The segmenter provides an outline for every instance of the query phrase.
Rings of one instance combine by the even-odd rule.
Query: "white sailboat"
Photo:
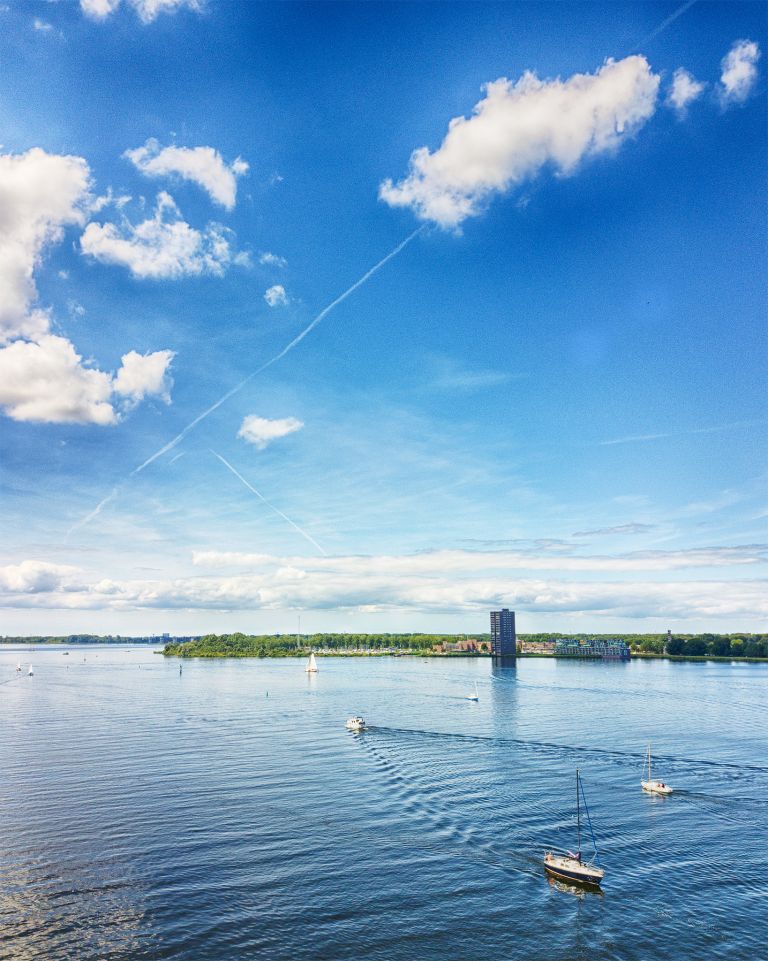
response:
[[[314,652],[311,652],[309,658],[307,665],[305,668],[305,673],[317,673],[318,669]]]
[[[641,780],[641,786],[644,791],[665,796],[673,793],[673,788],[661,781],[652,779],[651,770],[651,745],[649,741],[647,756],[644,760],[643,773],[644,774],[647,766],[647,779]]]
[[[478,689],[477,682],[475,682],[474,687],[474,694],[465,695],[465,699],[476,702],[479,701],[479,694]]]
[[[586,801],[580,779],[578,768],[576,772],[577,834],[578,843],[576,851],[559,852],[551,849],[545,853],[544,860],[545,871],[552,876],[570,882],[576,882],[584,885],[599,886],[606,872],[598,864],[599,859]],[[594,851],[592,859],[585,859],[582,854],[581,847],[582,836],[581,825],[581,805],[583,801],[592,840]]]
[[[28,676],[33,676],[34,674],[33,666],[30,664],[28,671]]]
[[[22,669],[21,661],[17,663],[17,667],[16,669],[17,673],[21,673]]]

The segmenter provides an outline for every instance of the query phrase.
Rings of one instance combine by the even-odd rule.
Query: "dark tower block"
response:
[[[516,643],[515,612],[508,609],[503,609],[499,611],[490,612],[492,655],[496,657],[516,659]]]

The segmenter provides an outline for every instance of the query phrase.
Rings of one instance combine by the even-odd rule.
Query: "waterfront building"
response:
[[[515,612],[508,609],[490,612],[491,632],[491,649],[493,657],[516,658],[516,641]]]
[[[555,641],[555,656],[562,656],[619,660],[629,660],[631,656],[630,648],[626,642],[618,638],[597,640],[581,638],[566,638]]]

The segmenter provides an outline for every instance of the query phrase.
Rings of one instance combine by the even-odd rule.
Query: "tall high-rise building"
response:
[[[516,643],[515,612],[508,609],[503,609],[499,611],[490,612],[492,656],[497,657],[516,658]]]

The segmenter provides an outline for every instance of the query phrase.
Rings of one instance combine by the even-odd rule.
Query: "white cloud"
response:
[[[656,530],[656,525],[643,523],[632,522],[620,525],[589,530],[578,531],[573,533],[572,537],[581,537],[601,535],[644,534]]]
[[[332,569],[334,558],[296,559],[297,563],[280,564],[283,559],[271,558],[269,569],[243,575],[186,577],[170,580],[116,580],[103,577],[103,571],[89,577],[84,571],[41,562],[28,562],[0,569],[0,590],[5,608],[43,608],[133,610],[146,609],[268,610],[272,611],[302,608],[317,610],[483,612],[502,604],[512,604],[520,612],[565,612],[575,614],[590,612],[593,616],[658,617],[661,611],[666,618],[768,617],[768,592],[764,580],[636,581],[631,582],[524,579],[495,576],[457,578],[371,570],[364,572]]]
[[[273,441],[303,428],[303,422],[293,417],[274,419],[261,418],[255,415],[249,415],[244,418],[237,436],[253,444],[259,449],[263,449]]]
[[[116,394],[129,398],[134,404],[151,395],[159,397],[166,403],[170,403],[170,391],[173,384],[168,372],[174,353],[168,349],[142,355],[133,350],[122,356],[122,365],[118,371],[113,383],[113,389]]]
[[[78,569],[71,566],[39,561],[26,560],[14,565],[0,566],[0,592],[26,594],[32,594],[60,590],[71,580],[72,576],[79,573]]]
[[[133,352],[126,354],[116,379],[84,362],[68,338],[50,334],[50,312],[36,305],[37,291],[34,277],[47,247],[62,240],[66,226],[82,224],[91,202],[89,168],[84,158],[49,154],[37,147],[21,155],[0,155],[0,406],[10,418],[21,421],[110,425],[119,421],[119,411],[112,405],[116,395],[134,403],[151,393],[167,398],[170,383],[164,375],[173,354],[165,350],[143,358]],[[68,301],[70,316],[81,317],[86,311],[74,298]],[[66,271],[59,271],[59,277],[68,278]]]
[[[698,98],[704,91],[706,84],[698,81],[686,70],[681,67],[674,71],[673,80],[668,92],[666,100],[667,105],[675,109],[681,117],[687,112],[688,105]]]
[[[719,547],[698,549],[637,551],[616,555],[584,555],[535,550],[525,551],[483,551],[461,550],[428,551],[402,555],[357,555],[311,558],[292,556],[287,557],[231,552],[196,552],[193,556],[194,564],[211,567],[240,567],[252,570],[271,567],[284,568],[301,568],[306,571],[353,574],[363,577],[384,574],[389,575],[441,577],[459,577],[482,571],[544,571],[616,573],[621,572],[657,572],[707,567],[726,567],[766,563],[768,559],[768,545],[740,545],[732,547]]]
[[[202,0],[127,0],[128,4],[134,9],[142,22],[147,24],[155,20],[160,13],[174,13],[185,7],[192,10],[199,11],[203,5]],[[80,7],[85,14],[95,20],[104,20],[120,6],[121,0],[80,0]]]
[[[17,341],[0,350],[0,404],[11,418],[18,421],[71,422],[107,425],[116,423],[116,415],[110,402],[112,382],[109,374],[82,366],[82,359],[67,338],[50,335],[42,335],[37,342]]]
[[[34,148],[21,155],[0,154],[0,344],[16,337],[35,337],[49,331],[49,318],[47,312],[33,306],[38,297],[33,275],[47,247],[60,241],[67,226],[82,224],[89,195],[89,168],[84,158],[49,154],[39,148]]]
[[[248,172],[248,164],[239,157],[228,166],[218,151],[208,145],[193,148],[170,146],[162,149],[157,140],[151,138],[141,147],[126,151],[124,155],[144,174],[151,177],[166,177],[174,174],[197,184],[207,192],[213,201],[231,211],[235,204],[237,185],[236,178]]]
[[[230,244],[231,232],[219,224],[209,223],[203,231],[198,231],[183,220],[173,199],[163,191],[158,196],[156,208],[152,217],[134,226],[125,218],[121,225],[89,223],[80,240],[81,250],[86,254],[102,262],[127,267],[136,278],[164,279],[206,274],[221,276],[233,262],[242,262],[242,258],[234,254]]]
[[[573,173],[582,159],[614,151],[644,124],[655,112],[660,77],[654,74],[645,58],[637,55],[618,61],[609,59],[595,74],[576,74],[564,81],[559,79],[544,81],[527,71],[515,84],[503,77],[485,86],[485,97],[475,105],[473,116],[453,118],[442,145],[432,154],[426,146],[412,152],[409,175],[397,183],[387,180],[380,186],[379,197],[392,206],[411,207],[420,219],[433,222],[445,228],[457,228],[465,218],[479,214],[488,198],[536,176],[548,165],[564,176]]]
[[[84,364],[71,342],[65,338],[48,334],[40,337],[37,342],[19,340],[0,350],[0,405],[8,416],[17,421],[60,423],[89,423],[105,426],[116,424],[123,409],[134,405],[152,394],[169,403],[171,382],[167,372],[174,354],[170,351],[159,351],[145,356],[132,351],[123,356],[122,365],[115,376]],[[116,409],[115,404],[121,397],[127,401]]]
[[[730,51],[723,59],[721,63],[720,93],[722,102],[726,104],[744,102],[751,92],[756,82],[758,73],[756,65],[761,55],[758,43],[748,40],[740,40],[734,43]]]
[[[267,289],[263,297],[270,307],[283,306],[288,304],[288,298],[285,289],[282,285],[277,284],[272,286]]]
[[[262,252],[259,257],[259,263],[263,265],[273,266],[281,268],[287,267],[287,260],[283,257],[270,252]]]
[[[36,17],[33,21],[33,27],[36,31],[43,32],[51,32],[54,28],[51,24]]]

